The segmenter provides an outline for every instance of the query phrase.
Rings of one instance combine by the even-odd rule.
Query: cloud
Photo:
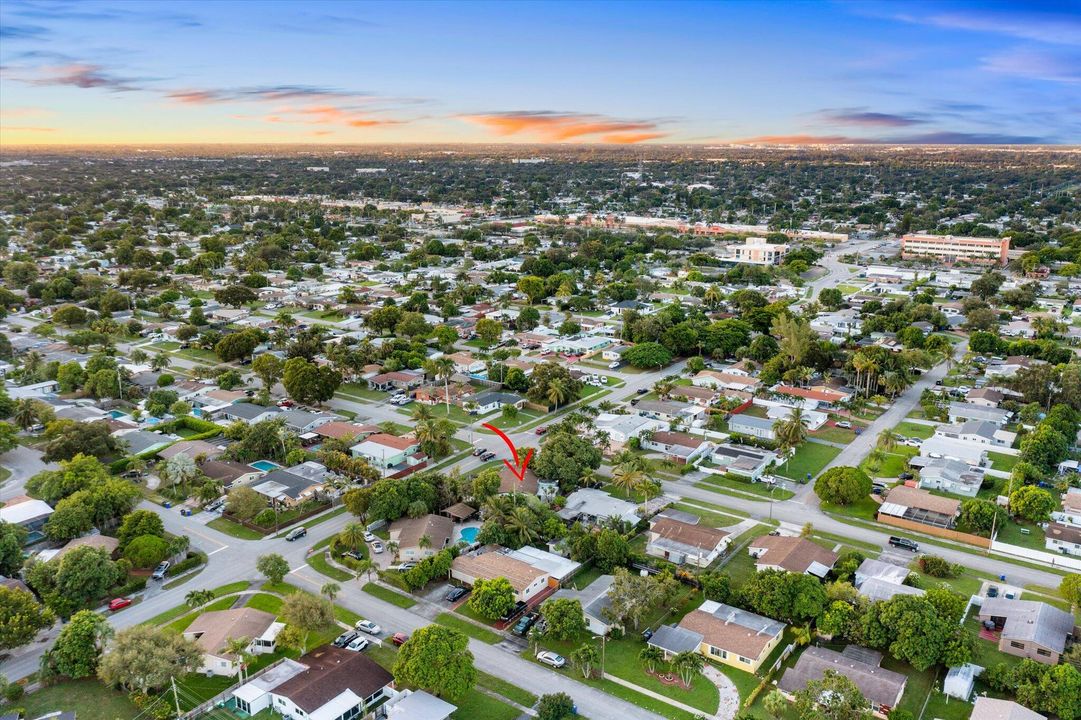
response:
[[[526,135],[548,142],[564,142],[570,140],[581,140],[623,144],[631,144],[664,137],[667,133],[659,132],[658,122],[643,120],[620,120],[598,115],[547,111],[507,111],[461,115],[460,119],[483,126],[501,136]]]
[[[155,24],[162,24],[177,28],[194,28],[203,26],[202,21],[192,15],[160,11],[158,6],[152,6],[136,11],[126,9],[89,9],[85,6],[77,3],[60,2],[48,3],[23,3],[11,2],[10,14],[41,21],[94,22],[123,22],[140,21]]]
[[[276,102],[302,100],[332,100],[373,98],[372,93],[340,90],[316,86],[300,85],[275,85],[265,86],[214,89],[185,89],[169,92],[168,97],[175,101],[187,104],[207,104],[231,102],[260,102],[265,101]]]
[[[953,131],[936,131],[914,135],[871,138],[836,135],[774,135],[760,136],[732,141],[741,144],[796,145],[882,144],[943,145],[965,145],[969,144],[986,145],[1042,144],[1052,142],[1049,138],[991,133],[969,133]]]
[[[0,40],[12,40],[39,39],[49,34],[49,29],[40,26],[30,25],[15,25],[8,23],[0,24]]]
[[[955,12],[935,14],[923,18],[922,22],[937,27],[1008,35],[1023,39],[1053,44],[1081,45],[1081,19],[1075,14],[1044,12],[991,12],[981,9],[978,14]]]
[[[42,117],[52,115],[53,112],[44,108],[36,107],[13,107],[0,109],[0,118],[9,119]]]
[[[822,110],[820,116],[828,122],[843,125],[873,127],[905,127],[920,124],[926,121],[912,116],[868,111],[857,109],[840,110]]]
[[[406,120],[374,116],[363,113],[354,108],[325,105],[315,105],[313,106],[287,107],[278,108],[271,114],[258,118],[265,122],[287,124],[325,125],[330,124],[353,128],[371,128],[405,124]],[[253,119],[249,116],[237,116],[246,119]]]
[[[983,58],[981,68],[986,71],[1001,74],[1053,82],[1072,83],[1081,82],[1081,52],[1069,53],[1057,53],[1029,48],[1017,48]]]
[[[108,72],[99,64],[74,62],[65,64],[40,66],[29,71],[21,68],[8,67],[4,69],[7,76],[30,85],[41,86],[71,86],[85,89],[92,88],[101,88],[115,92],[132,91],[144,89],[137,86],[137,79],[117,77]]]

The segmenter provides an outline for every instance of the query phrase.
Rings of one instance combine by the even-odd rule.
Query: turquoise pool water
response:
[[[127,417],[127,413],[117,410],[112,410],[107,414],[114,419],[119,419],[125,417]]]
[[[472,544],[476,542],[477,537],[479,533],[479,528],[474,526],[472,527],[464,527],[459,530],[459,538],[468,544]]]
[[[260,460],[249,464],[249,466],[264,472],[269,472],[279,468],[280,466],[270,461]]]

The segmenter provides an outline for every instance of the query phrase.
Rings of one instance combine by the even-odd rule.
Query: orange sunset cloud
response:
[[[615,144],[631,144],[664,137],[666,133],[658,132],[658,124],[648,121],[630,121],[614,119],[595,115],[540,111],[536,112],[507,112],[464,115],[461,119],[487,128],[502,136],[521,134],[531,135],[548,142],[562,142],[575,139],[592,139]]]

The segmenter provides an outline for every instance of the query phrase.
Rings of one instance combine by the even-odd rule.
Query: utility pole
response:
[[[178,718],[182,717],[182,714],[179,702],[177,688],[176,689],[175,677],[171,677],[170,680],[174,699],[174,703],[176,712]]]

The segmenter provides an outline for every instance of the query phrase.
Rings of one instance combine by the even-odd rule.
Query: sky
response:
[[[32,2],[5,0],[0,5],[0,147],[27,144],[280,143],[756,143],[1081,143],[1081,2],[910,2],[394,2],[183,2]]]

